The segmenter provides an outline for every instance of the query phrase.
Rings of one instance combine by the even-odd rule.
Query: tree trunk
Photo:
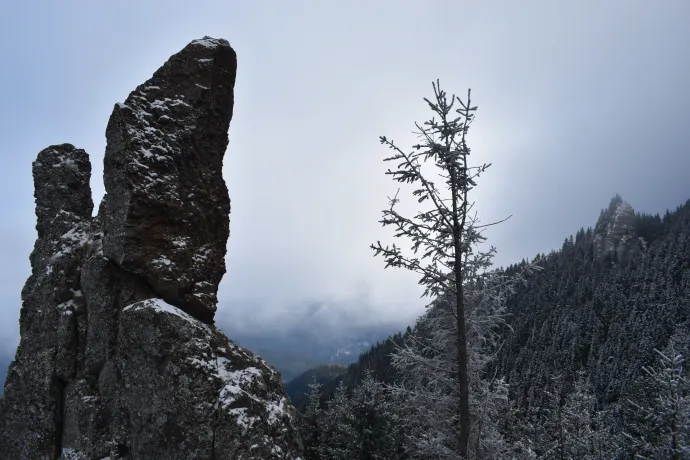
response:
[[[456,311],[458,334],[458,344],[457,349],[458,371],[459,399],[459,444],[460,454],[466,459],[468,459],[470,426],[469,401],[468,363],[465,316],[464,291],[462,284],[462,279],[459,280],[456,272]]]
[[[465,228],[467,213],[467,189],[466,184],[458,184],[459,179],[457,173],[453,168],[448,168],[451,182],[451,191],[453,203],[453,244],[455,251],[455,265],[453,269],[455,276],[455,315],[458,331],[458,345],[457,349],[458,371],[458,387],[460,399],[458,406],[460,421],[458,439],[460,454],[464,459],[469,459],[470,433],[470,396],[469,378],[467,370],[467,333],[465,323],[465,290],[463,284],[464,279],[462,271],[463,267],[462,233]],[[458,194],[462,200],[462,208],[458,210]]]
[[[456,316],[458,340],[457,347],[459,402],[458,406],[459,414],[459,429],[458,438],[460,455],[465,459],[469,459],[469,439],[470,429],[468,361],[464,293],[462,266],[463,259],[462,240],[462,233],[465,225],[467,192],[466,187],[459,187],[457,173],[451,169],[450,174],[452,186],[453,204],[453,229],[455,260],[454,272],[455,276],[456,298]],[[463,210],[458,209],[457,196],[462,190]],[[462,219],[459,218],[462,212]]]

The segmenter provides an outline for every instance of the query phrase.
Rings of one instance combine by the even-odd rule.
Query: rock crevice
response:
[[[91,167],[87,153],[69,144],[52,146],[40,152],[33,165],[38,238],[31,256],[32,273],[23,289],[20,322],[21,341],[7,376],[4,395],[0,403],[0,457],[7,460],[32,459],[298,459],[301,446],[294,424],[294,411],[282,387],[279,375],[259,357],[235,345],[213,325],[219,283],[225,271],[225,254],[229,228],[230,199],[221,173],[232,109],[237,57],[227,41],[207,37],[192,42],[169,60],[121,104],[116,105],[106,130],[107,144],[104,162],[105,197],[94,219],[90,185]]]

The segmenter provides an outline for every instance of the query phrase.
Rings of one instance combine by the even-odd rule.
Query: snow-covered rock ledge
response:
[[[199,451],[199,456],[190,458],[203,458],[201,452],[213,450],[215,459],[295,459],[300,447],[295,429],[295,413],[282,388],[280,375],[261,358],[233,343],[216,328],[205,324],[160,299],[147,299],[125,307],[121,312],[119,341],[121,360],[118,371],[123,376],[119,399],[136,402],[133,407],[128,407],[130,432],[127,437],[137,443],[174,443],[187,452]],[[141,401],[147,401],[146,410],[135,410]]]

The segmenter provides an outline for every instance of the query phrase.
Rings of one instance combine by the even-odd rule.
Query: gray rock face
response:
[[[226,40],[205,39],[194,41],[170,59],[146,82],[129,95],[124,104],[117,104],[108,123],[104,173],[106,191],[103,246],[104,254],[126,270],[144,278],[162,298],[207,323],[212,323],[216,307],[218,285],[225,271],[224,259],[229,231],[230,200],[222,174],[223,157],[228,143],[228,129],[233,107],[233,92],[236,70],[236,55]]]
[[[626,263],[630,259],[630,255],[644,249],[644,243],[636,234],[636,218],[634,209],[617,194],[612,200],[608,208],[602,212],[595,228],[593,244],[595,257],[600,260],[607,257],[622,263]]]
[[[21,341],[7,376],[4,395],[0,402],[0,457],[4,460],[47,459],[208,459],[298,459],[301,446],[294,424],[294,414],[277,373],[260,358],[234,344],[212,325],[218,284],[224,272],[225,245],[228,234],[229,197],[220,172],[232,110],[236,58],[227,41],[206,38],[192,42],[172,58],[112,113],[107,132],[108,142],[104,172],[107,195],[94,219],[89,183],[91,167],[86,153],[68,144],[53,146],[41,151],[33,165],[38,237],[31,257],[32,273],[22,292]]]
[[[32,272],[22,291],[23,304],[20,316],[20,331],[22,339],[8,373],[3,397],[0,401],[0,458],[55,458],[60,452],[62,406],[61,401],[65,379],[75,375],[75,316],[84,312],[85,304],[80,288],[80,267],[84,257],[83,248],[90,235],[91,214],[93,207],[89,182],[91,166],[86,153],[68,144],[50,147],[40,152],[33,165],[38,237],[30,257]],[[35,455],[19,455],[25,452]]]

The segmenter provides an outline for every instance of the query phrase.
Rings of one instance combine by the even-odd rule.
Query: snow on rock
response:
[[[76,316],[84,312],[85,305],[80,288],[80,270],[86,254],[84,247],[89,239],[93,206],[89,182],[91,166],[86,152],[69,144],[51,146],[41,151],[32,166],[35,188],[37,239],[30,257],[32,272],[23,289],[20,322],[21,341],[15,359],[8,372],[3,397],[0,402],[0,456],[5,459],[45,458],[41,453],[50,452],[51,458],[55,457],[53,450],[59,443],[60,431],[54,419],[59,406],[55,395],[60,393],[60,381],[72,378],[75,372],[75,357],[78,352]],[[23,427],[19,433],[16,427]]]
[[[125,411],[131,414],[126,424],[131,427],[135,445],[157,445],[164,441],[166,426],[169,432],[178,433],[180,446],[188,452],[203,452],[195,446],[213,447],[217,458],[293,459],[299,456],[300,444],[295,427],[295,413],[282,387],[280,375],[262,359],[234,344],[214,327],[206,325],[160,299],[148,299],[124,308],[121,315],[119,342],[122,355],[127,357],[119,369],[124,377],[124,400],[147,401],[148,412],[152,417],[136,414],[130,407]],[[248,445],[258,445],[248,457],[245,450]],[[213,445],[209,444],[208,433],[213,433]]]
[[[207,48],[226,47],[230,46],[226,40],[222,39],[215,39],[208,36],[203,37],[205,38],[195,40],[190,43],[194,46],[199,46]]]
[[[147,280],[159,296],[206,323],[212,323],[216,308],[218,283],[225,272],[224,260],[229,229],[230,200],[222,174],[222,162],[228,142],[228,131],[233,109],[236,55],[226,40],[205,37],[194,41],[168,60],[149,80],[135,89],[123,103],[115,105],[106,132],[107,144],[104,162],[105,200],[103,251],[122,268]],[[196,283],[203,280],[212,284],[197,296]]]
[[[87,460],[90,458],[86,454],[74,450],[70,448],[65,448],[61,450],[61,455],[58,460]],[[106,460],[105,458],[100,460]]]
[[[226,41],[206,37],[191,43],[114,108],[108,126],[104,178],[107,193],[95,218],[89,183],[91,170],[87,153],[69,144],[52,146],[40,152],[33,165],[38,238],[31,256],[32,273],[22,290],[21,341],[6,379],[4,395],[0,402],[0,456],[4,460],[20,460],[37,458],[182,460],[187,459],[300,459],[301,443],[295,427],[295,411],[287,399],[279,374],[257,356],[231,342],[213,324],[228,235],[229,196],[221,173],[233,103],[236,57]]]
[[[208,326],[176,307],[167,303],[163,300],[158,298],[153,298],[133,303],[122,310],[123,313],[130,310],[134,311],[144,309],[150,309],[154,311],[167,314],[171,314],[177,316],[195,327],[207,328]]]

